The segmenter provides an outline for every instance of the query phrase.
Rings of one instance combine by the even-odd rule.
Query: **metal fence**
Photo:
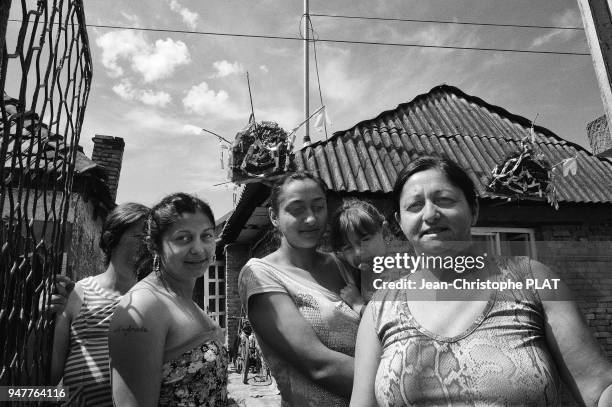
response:
[[[2,219],[0,223],[0,385],[40,385],[46,382],[50,360],[50,341],[52,323],[39,308],[39,297],[47,304],[53,276],[62,272],[65,248],[65,237],[77,148],[92,76],[91,60],[82,0],[2,1],[0,8],[0,34],[1,58],[0,83],[3,93],[0,109],[1,113],[0,176]]]

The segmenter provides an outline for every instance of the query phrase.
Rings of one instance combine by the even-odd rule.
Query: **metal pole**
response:
[[[587,40],[593,60],[595,72],[599,86],[605,114],[607,118],[608,128],[612,128],[612,19],[611,15],[612,7],[609,0],[577,0],[580,10]]]
[[[3,62],[4,56],[3,51],[5,47],[6,43],[6,33],[9,13],[11,6],[11,0],[1,0],[0,9],[0,54],[2,54],[0,57],[0,63]]]
[[[305,125],[305,132],[303,140],[303,146],[308,146],[311,142],[310,138],[309,115],[309,0],[304,0],[304,13],[303,17],[304,37],[304,45],[303,49],[304,53],[304,118],[306,122]]]

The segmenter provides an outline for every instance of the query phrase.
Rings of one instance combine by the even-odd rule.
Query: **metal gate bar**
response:
[[[3,0],[0,10],[0,33],[1,39],[0,84],[3,92],[0,103],[2,140],[0,146],[0,207],[3,211],[0,228],[0,385],[40,385],[46,382],[49,371],[52,322],[38,308],[39,296],[47,303],[54,275],[62,273],[65,254],[65,238],[73,181],[77,149],[92,77],[91,60],[82,0],[12,1]]]

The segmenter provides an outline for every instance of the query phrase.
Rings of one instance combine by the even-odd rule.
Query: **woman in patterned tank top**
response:
[[[66,302],[66,306],[57,313],[55,326],[52,359],[52,380],[54,385],[63,379],[63,386],[68,389],[70,400],[69,404],[77,406],[112,406],[107,338],[111,315],[121,296],[131,288],[137,281],[135,266],[142,243],[142,235],[145,219],[149,210],[146,206],[135,203],[126,203],[115,208],[107,217],[104,223],[100,240],[100,246],[106,257],[107,267],[104,273],[88,277],[76,283]]]
[[[491,259],[471,243],[471,227],[476,223],[479,209],[475,187],[468,174],[458,165],[446,157],[424,156],[411,161],[398,176],[394,189],[395,217],[420,263],[409,276],[376,292],[367,307],[360,324],[355,355],[355,377],[351,401],[351,407],[370,406],[557,406],[560,375],[579,403],[588,406],[612,406],[612,365],[606,360],[564,284],[548,267],[527,257],[511,256]],[[528,287],[528,280],[559,282],[557,290]],[[501,283],[509,284],[506,290],[498,288]]]

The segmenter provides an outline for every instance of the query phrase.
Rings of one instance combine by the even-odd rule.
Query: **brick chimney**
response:
[[[125,144],[123,138],[103,135],[97,135],[92,138],[94,145],[92,156],[92,160],[99,165],[105,170],[107,177],[107,185],[108,185],[112,200],[115,201],[121,169],[124,149]]]
[[[612,138],[605,114],[597,119],[587,124],[587,135],[594,155],[601,157],[605,157],[612,158]]]

